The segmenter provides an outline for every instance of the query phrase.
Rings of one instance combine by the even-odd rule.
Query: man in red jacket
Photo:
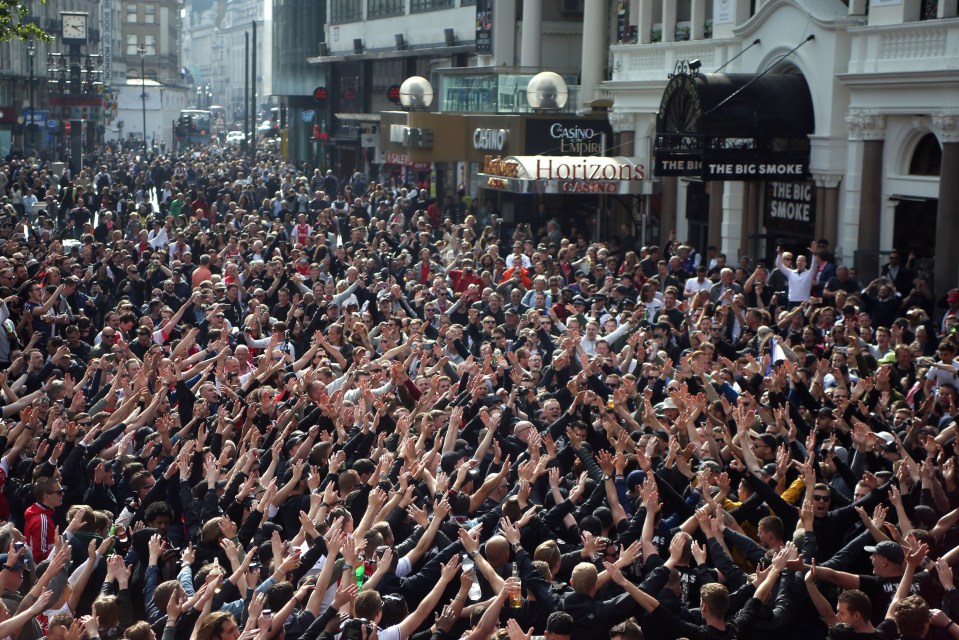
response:
[[[475,272],[472,259],[462,259],[461,266],[457,269],[450,269],[447,273],[452,282],[454,293],[463,293],[467,291],[470,285],[476,285],[482,289],[483,285],[483,281]]]
[[[46,559],[53,549],[57,530],[54,520],[55,510],[62,505],[64,491],[59,480],[48,477],[41,477],[36,480],[34,487],[34,494],[36,502],[25,511],[25,521],[24,534],[31,549],[34,560],[38,563]]]

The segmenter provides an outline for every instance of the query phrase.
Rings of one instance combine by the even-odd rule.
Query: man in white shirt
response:
[[[810,252],[812,256],[812,265],[808,264],[805,256],[799,255],[796,259],[796,269],[790,269],[791,255],[784,253],[782,247],[779,247],[776,262],[777,269],[787,278],[789,285],[788,297],[790,309],[797,307],[810,298],[811,291],[815,281],[819,260],[815,243],[810,246]]]
[[[948,384],[959,388],[959,375],[956,374],[959,369],[959,362],[955,360],[956,352],[955,347],[949,342],[944,341],[939,346],[939,361],[933,364],[926,375],[925,385],[925,389],[928,394],[933,388],[937,389],[944,384]]]
[[[684,299],[692,299],[699,291],[704,290],[709,291],[713,285],[713,282],[706,278],[707,270],[705,266],[701,265],[696,268],[696,277],[687,279],[684,288]]]

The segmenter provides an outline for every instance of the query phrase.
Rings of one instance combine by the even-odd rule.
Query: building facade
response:
[[[121,0],[118,30],[121,44],[119,50],[114,52],[113,58],[124,65],[127,79],[140,78],[141,69],[139,47],[144,49],[144,67],[146,78],[168,86],[180,86],[184,84],[180,54],[181,15],[178,0]]]
[[[63,114],[49,105],[48,66],[48,53],[65,51],[61,38],[60,11],[85,12],[89,14],[88,42],[84,53],[101,53],[101,3],[90,0],[64,0],[56,3],[36,4],[33,8],[36,14],[27,18],[53,37],[53,42],[28,42],[17,40],[0,42],[0,157],[33,149],[43,152],[54,149],[63,134]],[[28,52],[33,44],[33,56]]]
[[[536,0],[493,2],[486,0],[366,0],[351,2],[333,0],[327,3],[326,23],[319,54],[310,58],[311,65],[322,72],[327,99],[309,106],[315,118],[298,123],[298,131],[293,131],[294,118],[290,117],[290,136],[308,137],[313,126],[333,144],[315,143],[313,163],[338,167],[342,172],[357,170],[379,179],[402,179],[413,165],[395,154],[385,157],[380,142],[380,112],[397,109],[396,90],[407,77],[421,76],[430,80],[436,94],[431,110],[449,113],[461,112],[501,114],[529,112],[525,100],[525,86],[531,76],[546,68],[567,76],[574,92],[581,82],[577,71],[587,58],[583,44],[582,3]],[[606,39],[600,32],[598,60],[602,66]],[[445,191],[455,190],[461,179],[446,180]]]
[[[956,175],[959,164],[959,29],[955,2],[912,0],[755,0],[632,0],[626,4],[627,41],[610,47],[611,78],[595,92],[613,103],[610,121],[622,144],[633,146],[633,154],[650,153],[654,158],[657,195],[649,197],[657,231],[644,240],[658,241],[673,229],[701,250],[713,245],[732,262],[743,256],[771,258],[780,243],[802,249],[814,238],[825,238],[838,261],[856,267],[864,284],[877,275],[887,252],[915,253],[917,269],[934,277],[937,293],[959,282],[959,256],[954,244],[959,182],[940,178]],[[785,76],[802,77],[795,104],[809,104],[793,115],[811,122],[799,145],[801,176],[781,175],[776,166],[788,171],[789,163],[767,166],[773,175],[749,175],[756,167],[724,161],[718,141],[738,140],[744,147],[758,142],[764,134],[747,128],[715,133],[729,123],[729,107],[761,86],[790,81]],[[747,109],[754,121],[761,121],[771,113],[771,95],[755,94]],[[717,84],[735,88],[715,94]],[[684,153],[693,163],[679,162]]]
[[[191,91],[191,104],[199,109],[219,105],[225,108],[228,128],[235,128],[243,122],[244,110],[248,108],[246,66],[252,58],[245,59],[246,41],[248,37],[252,48],[252,24],[257,23],[257,70],[255,84],[258,112],[263,110],[270,100],[272,89],[272,74],[273,36],[271,23],[272,5],[270,0],[214,0],[208,3],[194,2],[184,7],[184,32],[182,52],[187,81]]]

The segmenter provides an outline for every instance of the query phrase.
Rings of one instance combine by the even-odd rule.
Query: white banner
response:
[[[112,46],[113,42],[112,29],[112,15],[114,2],[101,2],[102,20],[101,48],[103,80],[104,86],[108,91],[112,85]]]

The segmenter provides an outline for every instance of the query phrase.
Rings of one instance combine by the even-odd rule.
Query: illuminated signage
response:
[[[568,193],[618,193],[619,187],[619,182],[609,182],[605,181],[595,182],[564,181],[559,184],[562,191]]]
[[[753,160],[739,161],[711,161],[707,158],[704,162],[705,180],[760,180],[771,178],[800,180],[808,174],[808,161],[792,162],[785,162],[758,158]]]
[[[613,132],[609,121],[581,118],[564,118],[562,119],[531,119],[526,122],[526,154],[531,155],[561,155],[584,156],[603,155],[603,140],[611,141]]]
[[[506,129],[488,129],[478,128],[474,130],[472,141],[474,149],[500,151],[504,150],[509,140],[509,131]]]
[[[641,164],[629,163],[596,162],[586,158],[576,162],[571,162],[556,158],[536,159],[535,179],[553,180],[614,181],[641,181],[645,179],[645,166]]]
[[[490,156],[485,156],[481,172],[489,175],[510,178],[515,178],[519,177],[520,164],[514,160],[506,160],[501,158]]]

